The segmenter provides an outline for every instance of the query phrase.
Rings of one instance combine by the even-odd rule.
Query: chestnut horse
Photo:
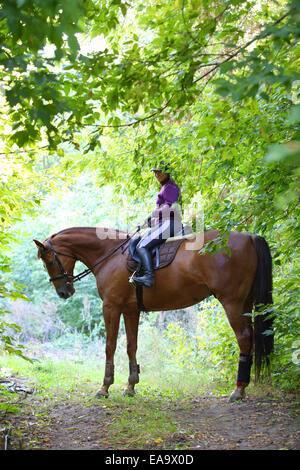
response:
[[[230,400],[237,400],[245,397],[245,390],[250,380],[250,372],[252,361],[253,342],[255,346],[255,355],[256,377],[258,377],[262,364],[268,363],[268,357],[273,348],[272,318],[263,312],[256,314],[253,327],[251,315],[243,315],[252,312],[253,304],[257,310],[263,306],[272,303],[272,263],[270,251],[267,243],[262,237],[245,233],[231,232],[227,243],[231,253],[229,257],[225,250],[210,254],[198,254],[199,248],[191,249],[192,244],[202,235],[196,234],[193,239],[186,239],[180,246],[172,263],[165,267],[155,271],[155,285],[151,288],[144,287],[144,304],[149,311],[182,309],[198,303],[213,294],[220,302],[224,308],[231,326],[234,331],[240,351],[236,388],[230,396]],[[104,240],[98,236],[98,229],[90,227],[76,227],[63,230],[41,242],[34,240],[38,248],[38,257],[42,259],[58,295],[67,300],[75,291],[73,285],[82,275],[73,276],[75,261],[79,260],[89,268],[82,274],[94,273],[99,294],[103,301],[103,313],[106,331],[106,359],[104,380],[101,389],[97,392],[97,396],[108,396],[108,388],[114,381],[114,355],[116,347],[121,313],[123,313],[127,339],[127,351],[129,359],[129,379],[125,393],[133,396],[135,384],[139,382],[139,366],[136,359],[138,327],[140,314],[135,291],[129,283],[129,273],[126,266],[128,252],[124,248],[124,243],[128,245],[130,236],[124,232],[111,229],[101,229],[108,232]],[[218,237],[218,230],[204,232],[204,244]]]

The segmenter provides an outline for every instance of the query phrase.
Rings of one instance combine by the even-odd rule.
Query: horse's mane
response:
[[[109,231],[113,231],[117,233],[119,233],[128,234],[125,231],[117,229],[100,227],[68,227],[70,228],[63,229],[49,236],[46,240],[51,239],[61,234],[69,231],[80,230],[95,230],[100,229],[104,231],[105,232]]]

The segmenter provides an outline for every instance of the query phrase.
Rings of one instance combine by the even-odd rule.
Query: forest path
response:
[[[32,395],[27,404],[20,414],[8,414],[0,419],[0,429],[10,423],[12,429],[8,449],[74,450],[144,449],[155,450],[166,449],[203,450],[299,450],[299,427],[297,427],[297,409],[299,402],[294,397],[284,398],[259,398],[249,395],[243,402],[229,403],[228,397],[211,395],[207,396],[192,397],[182,400],[170,400],[164,396],[159,400],[148,397],[146,402],[143,396],[139,405],[139,392],[131,399],[120,398],[121,393],[115,393],[115,397],[97,401],[88,397],[75,401],[71,400],[60,401],[53,405],[47,405],[47,410],[40,413],[36,410],[39,406]],[[0,443],[3,449],[3,441]]]

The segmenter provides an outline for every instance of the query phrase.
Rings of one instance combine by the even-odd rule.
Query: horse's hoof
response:
[[[238,393],[234,392],[230,395],[228,402],[231,403],[238,402],[242,401],[245,397],[245,394],[242,395]]]
[[[238,397],[233,394],[231,395],[230,396],[228,400],[229,403],[232,403],[241,401],[243,399],[240,397]]]
[[[95,395],[95,398],[108,398],[109,394],[108,395],[108,391],[100,389]]]

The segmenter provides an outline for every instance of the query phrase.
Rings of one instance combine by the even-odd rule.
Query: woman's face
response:
[[[166,173],[161,172],[163,171],[154,171],[154,174],[156,178],[159,182],[160,183],[161,183],[167,179],[169,175]]]

